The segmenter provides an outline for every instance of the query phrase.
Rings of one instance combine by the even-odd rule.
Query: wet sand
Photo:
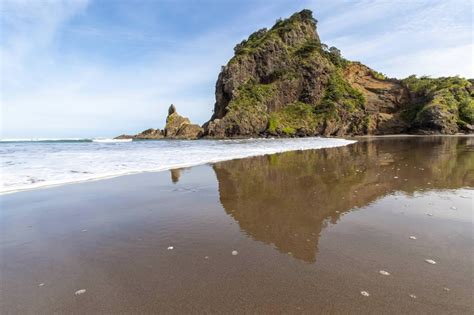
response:
[[[182,170],[134,175],[0,196],[0,314],[73,313],[255,313],[438,313],[467,314],[474,312],[472,295],[474,276],[473,194],[474,180],[474,137],[406,137],[402,138],[365,138],[347,147],[286,153],[225,162]]]

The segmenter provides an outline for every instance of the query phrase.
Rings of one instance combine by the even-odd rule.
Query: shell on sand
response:
[[[80,295],[85,293],[86,291],[86,289],[79,289],[81,290],[77,290],[75,293],[75,295]]]
[[[370,296],[370,294],[366,291],[362,291],[360,292],[361,294],[362,295],[366,297]]]
[[[237,250],[233,250],[232,252],[232,256],[233,254],[234,256],[238,255],[238,251]]]
[[[425,263],[426,262],[433,265],[436,264],[436,261],[435,261],[431,259],[425,259]]]
[[[390,275],[390,273],[384,270],[380,270],[379,272],[381,275],[388,276]]]
[[[409,238],[412,240],[416,240],[418,238],[415,236],[410,236]]]

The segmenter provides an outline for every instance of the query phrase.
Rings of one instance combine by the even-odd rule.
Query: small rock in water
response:
[[[414,299],[418,298],[415,296],[417,295],[412,294],[409,295],[409,296]]]
[[[362,291],[360,292],[361,294],[362,295],[366,297],[370,296],[370,294],[366,291]]]
[[[41,283],[37,286],[42,287],[44,286],[44,283]]]
[[[447,292],[451,291],[450,290],[449,288],[445,287],[442,289]]]
[[[238,255],[238,251],[237,250],[233,250],[232,253],[233,257],[234,256]]]
[[[81,295],[85,293],[86,291],[86,289],[79,289],[81,290],[77,290],[75,293],[75,295]]]
[[[415,236],[410,236],[409,238],[412,240],[416,240],[418,238]]]
[[[169,246],[168,245],[167,250],[172,250],[175,248],[173,246]]]
[[[433,265],[437,263],[433,260],[431,259],[425,259],[425,263],[426,262]]]
[[[390,273],[386,271],[382,270],[379,271],[379,272],[381,275],[388,276],[390,275]]]

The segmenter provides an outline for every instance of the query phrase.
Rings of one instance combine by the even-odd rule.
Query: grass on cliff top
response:
[[[411,93],[422,99],[422,102],[413,106],[404,112],[404,117],[411,122],[416,120],[424,114],[422,113],[431,106],[435,106],[447,112],[454,114],[457,118],[457,122],[461,127],[466,124],[474,124],[474,95],[471,89],[472,82],[459,77],[451,77],[431,78],[426,76],[418,78],[414,75],[412,75],[402,81]]]
[[[235,46],[234,51],[236,56],[250,53],[255,51],[266,43],[278,41],[283,45],[284,45],[281,39],[285,33],[289,32],[298,27],[298,23],[310,23],[316,26],[317,21],[314,19],[310,10],[301,10],[303,11],[293,14],[289,19],[281,19],[277,20],[274,26],[270,30],[263,28],[253,33],[245,40]]]
[[[250,35],[247,39],[236,45],[234,49],[235,55],[228,63],[233,63],[241,59],[242,56],[246,56],[273,44],[284,48],[293,58],[297,58],[300,64],[305,64],[315,60],[319,63],[327,63],[328,61],[337,68],[345,68],[350,62],[346,59],[342,57],[340,50],[335,47],[330,47],[320,42],[318,38],[314,38],[313,35],[306,34],[308,23],[315,31],[317,22],[313,17],[311,10],[304,10],[294,14],[288,19],[279,19],[270,30],[264,28],[257,31]],[[300,44],[288,45],[284,42],[285,34],[295,30],[302,32],[305,37]]]

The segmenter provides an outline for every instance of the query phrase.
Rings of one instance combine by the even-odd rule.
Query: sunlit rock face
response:
[[[474,129],[474,101],[471,80],[455,77],[433,79],[426,77],[419,78],[412,76],[402,80],[387,77],[358,62],[353,62],[343,58],[339,50],[321,43],[317,30],[317,22],[310,10],[303,10],[286,19],[277,21],[272,28],[258,30],[234,47],[235,54],[221,70],[216,83],[214,112],[209,122],[204,125],[204,135],[211,137],[302,136],[320,135],[335,136],[372,134],[431,133],[453,134],[459,132],[471,133]]]

